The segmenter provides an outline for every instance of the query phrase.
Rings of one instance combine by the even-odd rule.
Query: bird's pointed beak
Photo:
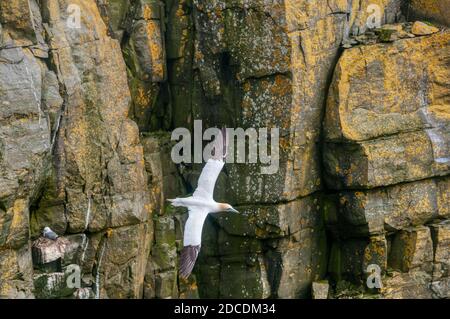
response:
[[[239,213],[239,211],[235,210],[237,209],[231,208],[229,211],[233,213]]]

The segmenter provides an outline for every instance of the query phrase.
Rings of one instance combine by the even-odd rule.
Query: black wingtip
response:
[[[187,279],[188,279],[191,274],[193,270],[200,250],[200,246],[185,246],[181,252],[180,261],[179,274],[180,278]]]

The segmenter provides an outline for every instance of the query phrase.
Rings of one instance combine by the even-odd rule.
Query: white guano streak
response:
[[[85,225],[84,230],[87,230],[89,224],[91,212],[91,198],[93,197],[89,196],[88,200],[88,204],[85,220]]]
[[[31,73],[25,61],[25,68],[27,73],[28,79],[29,77],[30,88],[33,94],[35,100],[37,104],[38,109],[39,123],[39,127],[41,127],[41,116],[42,112],[41,107],[41,102],[37,95],[35,86],[33,78]]]
[[[432,128],[424,129],[430,140],[432,146],[434,161],[439,164],[445,164],[450,163],[450,157],[447,139],[443,135],[442,130],[445,129],[442,124],[435,120],[432,115],[427,108],[421,108],[422,117],[426,124]]]
[[[100,289],[101,291],[100,282],[100,272],[102,261],[106,246],[106,239],[101,249],[98,261],[97,272],[96,270],[95,288],[96,288],[95,295],[95,299],[100,299]]]

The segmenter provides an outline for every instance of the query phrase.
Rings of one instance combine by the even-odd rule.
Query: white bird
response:
[[[184,229],[184,247],[181,253],[180,259],[180,276],[183,278],[188,278],[193,269],[201,247],[202,231],[204,223],[209,213],[229,212],[238,213],[231,205],[224,203],[218,203],[213,198],[214,190],[217,179],[224,165],[223,157],[226,157],[226,151],[227,141],[226,134],[222,134],[222,141],[218,143],[219,138],[212,142],[216,144],[214,157],[209,159],[203,169],[199,178],[197,188],[191,197],[185,198],[168,199],[174,207],[184,207],[188,208],[189,216]]]
[[[48,227],[45,227],[43,231],[43,237],[46,238],[53,240],[56,240],[59,236],[52,230]]]

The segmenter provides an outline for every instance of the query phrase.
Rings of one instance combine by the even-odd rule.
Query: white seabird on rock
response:
[[[56,240],[59,236],[52,230],[48,227],[45,227],[43,231],[43,237],[46,238],[53,240]]]
[[[214,189],[218,177],[224,165],[224,158],[226,157],[227,139],[225,130],[222,130],[222,142],[215,141],[215,155],[210,159],[206,163],[199,178],[197,188],[191,197],[185,198],[168,199],[174,207],[184,207],[188,208],[189,216],[184,229],[184,247],[181,253],[179,274],[183,278],[188,278],[193,269],[201,247],[202,231],[205,220],[209,213],[228,212],[239,213],[231,205],[224,203],[217,203],[213,198]]]

